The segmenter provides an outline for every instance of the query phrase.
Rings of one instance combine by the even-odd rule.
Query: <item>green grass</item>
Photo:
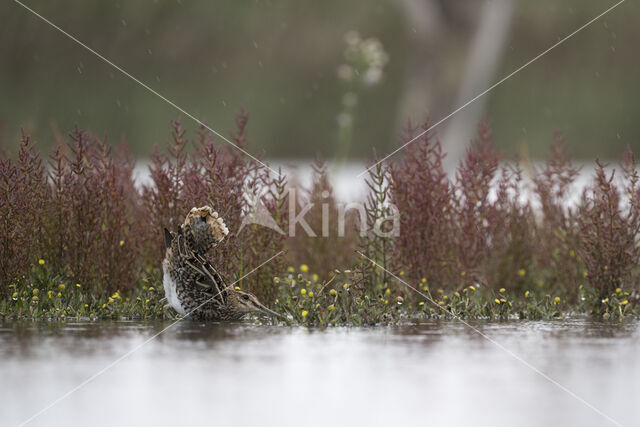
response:
[[[332,272],[328,280],[321,280],[317,274],[311,273],[305,264],[296,269],[291,267],[282,275],[273,279],[279,287],[279,294],[276,300],[264,302],[289,318],[287,323],[319,326],[348,325],[378,325],[406,323],[422,319],[486,319],[490,320],[511,319],[561,319],[571,316],[591,313],[596,292],[588,287],[580,287],[577,302],[570,302],[562,296],[549,293],[541,287],[517,293],[503,289],[491,290],[479,284],[467,286],[457,291],[447,293],[442,289],[430,286],[425,280],[411,285],[419,290],[420,294],[412,290],[399,280],[392,280],[387,284],[379,284],[372,289],[363,285],[358,272],[349,270]],[[17,281],[10,285],[9,295],[0,299],[0,319],[41,319],[56,320],[79,319],[180,319],[179,315],[167,305],[159,273],[153,272],[142,278],[126,293],[116,292],[110,295],[82,284],[66,281],[49,274],[45,264],[33,265],[30,280]],[[601,302],[599,318],[614,320],[640,315],[640,307],[629,302],[631,294],[622,288],[617,290]]]

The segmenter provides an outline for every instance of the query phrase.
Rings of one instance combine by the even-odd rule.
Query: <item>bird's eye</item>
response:
[[[245,300],[249,300],[249,296],[246,294],[241,297]]]
[[[206,218],[205,216],[201,216],[200,218],[201,222],[206,222]]]

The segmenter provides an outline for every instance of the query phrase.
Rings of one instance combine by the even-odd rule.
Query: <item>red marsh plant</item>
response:
[[[636,159],[628,147],[621,167],[623,180],[622,185],[615,185],[615,169],[608,174],[605,169],[606,165],[597,160],[594,182],[584,191],[578,217],[578,221],[581,243],[579,252],[587,272],[587,279],[597,292],[600,299],[606,299],[619,288],[628,290],[637,286],[638,266],[640,259],[640,248],[638,238],[640,231],[640,191]]]
[[[134,162],[124,151],[118,151],[114,156],[104,141],[76,128],[70,135],[70,141],[66,147],[58,146],[51,157],[49,170],[50,196],[43,214],[47,229],[43,237],[47,239],[48,249],[43,256],[49,258],[52,268],[64,277],[82,284],[98,284],[110,291],[133,286],[139,274],[139,250],[140,240],[133,235],[137,195],[132,178]]]
[[[0,156],[0,289],[6,293],[9,284],[18,280],[28,280],[33,271],[48,271],[55,280],[81,284],[102,291],[112,292],[129,288],[140,279],[143,271],[158,278],[161,261],[164,253],[163,227],[175,230],[191,207],[209,203],[223,215],[231,231],[229,238],[209,255],[231,281],[238,279],[284,248],[284,236],[264,227],[247,227],[240,232],[241,218],[250,209],[245,193],[254,192],[262,194],[262,203],[282,228],[286,228],[287,214],[286,180],[283,175],[272,177],[265,169],[247,160],[230,146],[215,147],[211,135],[203,129],[199,131],[197,141],[189,140],[179,122],[174,122],[167,155],[156,151],[152,156],[150,171],[152,184],[137,190],[133,180],[134,160],[123,150],[112,151],[105,141],[75,128],[65,145],[57,145],[46,167],[27,135],[23,136],[16,159]],[[240,284],[263,296],[276,295],[272,278],[282,270],[282,261],[277,259]],[[231,136],[237,145],[245,147],[247,116],[241,113],[237,118],[237,131]]]
[[[45,247],[44,222],[43,214],[50,196],[50,190],[47,185],[47,176],[45,167],[29,136],[23,133],[20,144],[17,158],[15,161],[7,157],[0,159],[0,291],[6,291],[8,285],[12,282],[23,278],[30,266],[37,262]]]
[[[312,165],[313,171],[312,182],[310,188],[295,187],[295,200],[291,199],[288,203],[296,203],[296,208],[292,210],[299,219],[292,225],[294,233],[290,236],[287,246],[289,250],[288,258],[293,265],[306,264],[311,271],[323,275],[335,269],[348,269],[356,260],[355,225],[354,227],[355,216],[353,211],[343,211],[345,207],[338,204],[330,181],[326,163],[318,157]]]
[[[2,234],[0,242],[3,251],[0,271],[4,289],[12,280],[27,280],[30,266],[53,271],[65,279],[85,284],[98,284],[107,289],[131,286],[138,274],[137,254],[138,244],[136,239],[131,238],[135,205],[135,194],[132,177],[133,161],[121,151],[115,157],[104,142],[76,128],[70,135],[70,142],[65,146],[58,146],[52,155],[47,169],[31,144],[29,137],[23,135],[17,160],[6,158],[0,161],[0,179],[2,183]]]
[[[458,277],[455,238],[455,230],[454,188],[443,168],[444,154],[438,139],[426,133],[404,149],[404,158],[389,165],[391,201],[398,209],[400,217],[400,235],[395,239],[396,259],[401,260],[413,279],[425,278],[429,283],[448,284]],[[421,129],[408,125],[404,141],[410,141],[418,131],[428,129],[428,123],[424,123]]]
[[[462,279],[462,286],[467,282],[466,275],[471,271],[484,277],[486,261],[491,254],[490,248],[493,243],[492,239],[498,229],[504,226],[504,214],[492,199],[492,187],[498,175],[500,156],[494,149],[491,142],[491,133],[486,123],[481,123],[478,127],[478,133],[476,138],[467,149],[465,155],[457,169],[452,201],[455,218],[454,225],[455,231],[453,237],[456,252],[455,257],[450,263],[454,269],[459,271]]]
[[[494,205],[492,222],[497,223],[493,226],[485,269],[487,282],[493,289],[521,289],[530,287],[533,279],[535,254],[538,248],[535,237],[536,227],[534,212],[530,202],[524,196],[524,187],[523,172],[518,159],[501,166],[496,186],[496,198]]]
[[[534,192],[540,205],[538,227],[536,227],[536,241],[539,248],[536,252],[536,266],[541,276],[537,279],[537,286],[549,291],[564,290],[569,298],[575,299],[578,295],[577,291],[583,279],[584,266],[578,252],[580,241],[580,234],[578,229],[576,208],[569,206],[567,202],[575,190],[573,185],[581,169],[573,165],[567,152],[566,143],[562,134],[555,132],[550,152],[544,167],[536,171],[532,179]]]

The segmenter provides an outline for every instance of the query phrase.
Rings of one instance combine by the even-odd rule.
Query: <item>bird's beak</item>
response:
[[[283,316],[276,312],[269,309],[263,305],[260,305],[259,308],[260,311],[265,314],[278,319],[285,320],[284,316]]]

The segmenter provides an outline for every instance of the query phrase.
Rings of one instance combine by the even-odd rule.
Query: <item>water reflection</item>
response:
[[[32,425],[100,425],[139,424],[292,425],[363,424],[370,425],[429,424],[518,425],[607,425],[606,420],[459,322],[427,322],[396,327],[315,329],[247,324],[208,324],[185,320],[178,323],[84,387],[33,421]],[[0,418],[5,426],[19,423],[170,324],[165,322],[0,322]],[[640,396],[640,335],[638,322],[604,323],[577,319],[553,322],[473,322],[473,326],[506,347],[623,424],[634,425],[640,418],[637,401]]]

